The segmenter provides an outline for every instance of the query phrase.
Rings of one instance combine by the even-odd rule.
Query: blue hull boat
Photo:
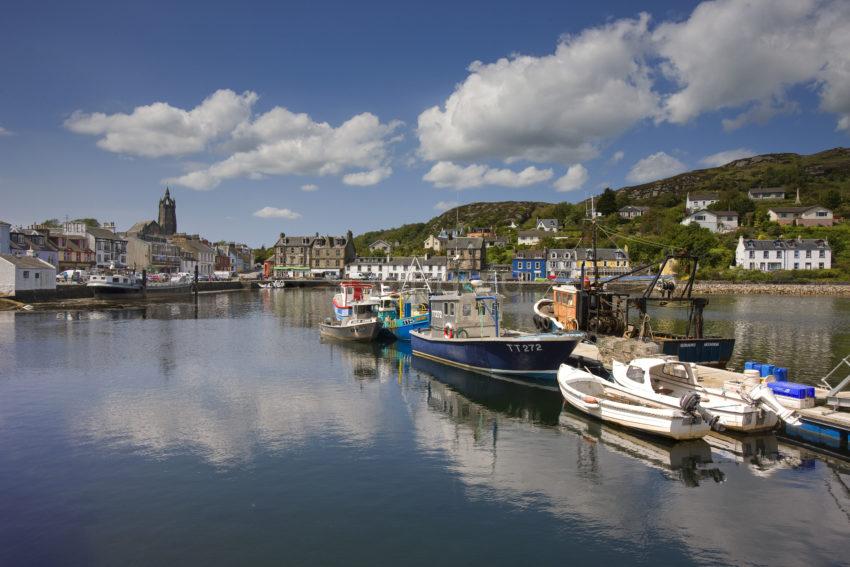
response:
[[[399,341],[411,341],[411,331],[426,329],[430,326],[430,315],[429,313],[395,319],[388,318],[383,320],[384,328],[392,334]]]
[[[471,371],[529,382],[553,388],[557,388],[557,372],[560,365],[568,360],[576,346],[584,337],[584,333],[546,334],[527,335],[518,333],[505,336],[476,338],[447,338],[427,331],[410,332],[413,355]]]

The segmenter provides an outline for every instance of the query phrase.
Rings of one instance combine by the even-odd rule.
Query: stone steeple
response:
[[[159,202],[159,210],[158,223],[161,228],[161,234],[164,236],[171,236],[177,232],[176,213],[176,202],[170,195],[169,187],[167,187],[163,198]]]

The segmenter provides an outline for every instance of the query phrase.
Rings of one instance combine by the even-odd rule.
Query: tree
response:
[[[83,223],[88,227],[92,228],[96,228],[100,226],[100,224],[98,220],[94,218],[77,218],[72,222],[79,222]]]
[[[61,226],[59,220],[55,218],[51,218],[53,219],[47,219],[43,221],[42,221],[41,225],[53,228],[58,228]]]
[[[823,198],[823,206],[834,210],[841,206],[842,202],[842,196],[840,192],[834,189],[830,189],[832,190],[827,191]]]
[[[602,195],[599,198],[596,204],[596,210],[604,216],[617,212],[618,209],[616,192],[610,188],[606,188]]]

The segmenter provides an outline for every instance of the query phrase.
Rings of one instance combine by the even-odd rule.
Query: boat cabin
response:
[[[341,291],[335,296],[334,301],[338,307],[348,307],[355,302],[367,300],[373,287],[371,284],[365,284],[361,282],[351,281],[345,281],[340,284]]]
[[[97,275],[91,275],[88,281],[89,284],[99,283],[106,284],[112,284],[125,286],[137,284],[136,278],[125,275],[115,274],[99,274]]]
[[[614,368],[615,378],[622,383],[626,380],[635,387],[648,393],[654,393],[666,395],[677,395],[681,393],[683,388],[689,390],[698,385],[697,378],[690,363],[681,362],[671,356],[656,358],[642,358],[633,360],[627,365],[620,363],[615,363]]]
[[[500,336],[499,327],[499,309],[497,297],[489,295],[479,295],[473,292],[430,296],[431,324],[432,334],[441,333],[447,338],[487,338]]]

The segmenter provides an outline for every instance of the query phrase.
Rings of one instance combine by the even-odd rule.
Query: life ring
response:
[[[444,338],[451,339],[453,338],[454,334],[454,329],[452,324],[447,322],[444,328]]]

